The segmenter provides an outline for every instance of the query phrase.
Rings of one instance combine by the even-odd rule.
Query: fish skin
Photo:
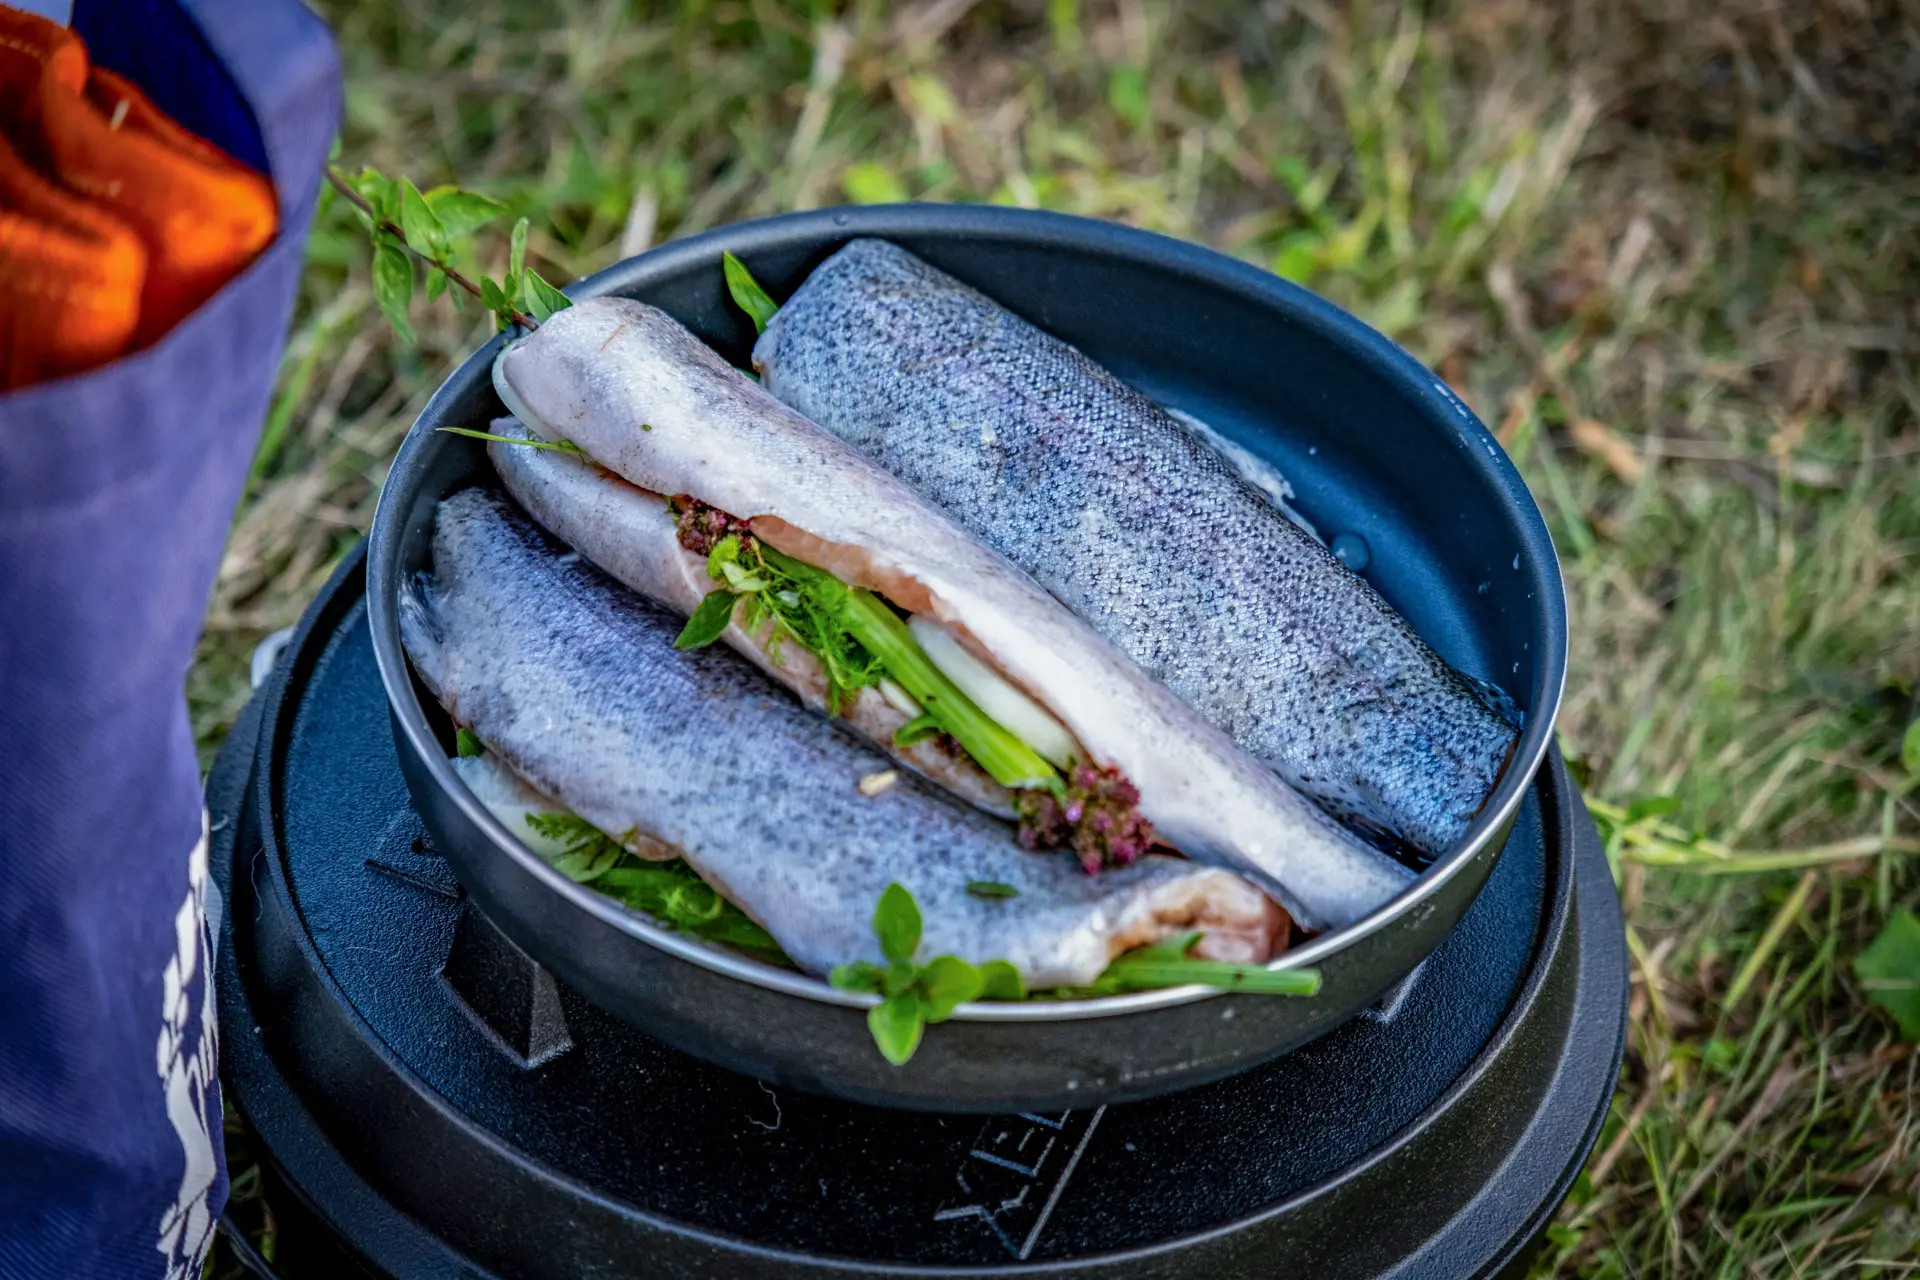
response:
[[[647,491],[691,495],[752,524],[756,536],[779,550],[940,621],[1060,720],[1099,765],[1118,767],[1139,791],[1139,808],[1167,844],[1190,857],[1251,875],[1309,930],[1343,927],[1370,914],[1413,881],[1409,870],[1358,840],[1204,720],[1022,572],[905,484],[774,397],[659,309],[626,299],[597,297],[557,313],[502,355],[498,372],[538,433],[569,440],[597,463]]]
[[[1022,568],[1214,724],[1335,815],[1368,834],[1436,856],[1458,842],[1490,794],[1517,738],[1504,696],[1450,668],[1371,587],[1280,513],[1224,459],[1160,406],[1069,346],[891,243],[859,239],[824,262],[780,309],[755,347],[754,362],[771,391],[921,492]]]
[[[706,571],[706,557],[686,550],[678,542],[676,518],[667,510],[664,496],[638,488],[588,460],[567,453],[493,441],[488,452],[508,491],[538,524],[580,552],[618,582],[678,614],[687,617],[716,586]],[[893,735],[913,718],[889,702],[875,687],[855,690],[835,715],[848,727],[897,760],[987,812],[1006,818],[1014,817],[1010,794],[965,754],[955,755],[935,736],[902,747]],[[735,617],[722,638],[769,677],[790,689],[812,710],[828,715],[828,682],[819,661],[799,644],[773,641],[778,632],[770,620],[751,632]],[[524,439],[538,438],[514,418],[494,421],[492,434]]]
[[[871,799],[856,790],[858,779],[886,767],[888,759],[804,709],[727,648],[673,649],[681,619],[615,584],[591,564],[566,555],[501,494],[471,488],[442,501],[436,516],[433,576],[410,583],[399,599],[402,640],[423,682],[523,780],[606,832],[633,831],[678,850],[703,877],[765,927],[794,961],[816,975],[853,960],[883,961],[870,926],[874,906],[889,881],[911,891],[924,917],[921,958],[950,953],[975,963],[1006,958],[1036,987],[1086,984],[1119,952],[1189,928],[1206,928],[1222,958],[1263,959],[1284,919],[1255,887],[1233,874],[1161,856],[1094,878],[1064,859],[1025,854],[1013,844],[1009,827],[909,777]],[[969,880],[996,880],[1016,887],[1017,898],[985,901],[965,893]]]

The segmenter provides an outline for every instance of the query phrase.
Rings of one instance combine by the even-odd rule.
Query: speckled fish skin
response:
[[[685,653],[671,648],[682,620],[619,586],[579,558],[565,555],[502,495],[472,488],[442,501],[436,518],[433,576],[411,584],[399,601],[403,643],[419,674],[440,701],[529,784],[607,832],[636,831],[678,849],[705,878],[762,924],[798,964],[817,975],[851,959],[881,960],[870,924],[874,905],[890,880],[906,885],[924,913],[923,958],[951,953],[974,962],[1008,959],[1036,986],[1085,984],[1117,953],[1187,927],[1205,928],[1225,958],[1263,959],[1281,917],[1258,889],[1231,873],[1161,857],[1098,877],[1084,876],[1069,860],[1025,854],[1005,825],[908,777],[870,799],[855,784],[888,765],[886,758],[808,712],[730,650],[717,646]],[[973,879],[1010,883],[1020,896],[986,901],[965,892]]]
[[[1212,722],[1335,815],[1369,834],[1434,856],[1458,842],[1492,790],[1517,735],[1501,698],[1449,667],[1372,588],[1279,512],[1225,460],[1161,407],[1072,348],[891,243],[861,239],[825,261],[780,309],[754,351],[768,389],[933,500],[1038,581]]]
[[[644,490],[695,497],[751,524],[755,536],[776,549],[942,623],[1059,719],[1097,765],[1117,767],[1139,790],[1139,808],[1165,843],[1187,856],[1254,876],[1308,930],[1342,928],[1370,914],[1412,883],[1409,870],[1358,840],[1195,712],[1021,571],[917,492],[771,395],[661,310],[627,299],[597,297],[557,313],[501,356],[496,377],[527,426],[546,437],[567,439],[597,463]]]

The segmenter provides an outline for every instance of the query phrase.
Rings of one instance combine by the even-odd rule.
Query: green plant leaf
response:
[[[1018,1001],[1026,998],[1027,990],[1023,979],[1017,968],[1006,960],[992,960],[979,967],[983,982],[981,998],[1005,1001]]]
[[[1855,960],[1855,972],[1867,990],[1869,1000],[1886,1011],[1894,1019],[1906,1041],[1920,1041],[1920,918],[1910,911],[1901,911],[1890,917],[1881,932]]]
[[[407,314],[415,282],[412,262],[405,251],[389,237],[382,236],[375,244],[372,269],[374,290],[377,302],[403,344],[412,345],[416,339]]]
[[[349,184],[373,209],[375,217],[388,221],[397,221],[398,205],[396,184],[378,171],[370,167],[364,167],[359,175],[349,180]]]
[[[875,907],[872,924],[884,956],[893,961],[911,962],[920,942],[923,925],[920,911],[910,892],[896,882],[888,884]]]
[[[881,990],[884,972],[880,967],[867,962],[861,961],[836,966],[830,973],[829,984],[838,989],[860,992],[877,992]]]
[[[727,561],[720,565],[723,578],[734,591],[742,593],[756,592],[766,589],[769,584],[767,580],[742,569],[737,561]]]
[[[489,197],[444,185],[426,192],[423,198],[441,224],[447,237],[451,239],[464,236],[496,220],[507,212],[507,206]]]
[[[703,648],[717,641],[725,631],[731,620],[739,597],[723,588],[708,594],[696,609],[675,641],[675,647],[682,650]]]
[[[1282,236],[1271,264],[1274,273],[1297,283],[1307,283],[1317,272],[1321,263],[1322,237],[1315,231],[1303,228],[1290,231]]]
[[[1920,719],[1916,719],[1908,728],[1903,739],[1900,756],[1903,768],[1911,776],[1920,776]]]
[[[449,278],[443,271],[434,270],[428,273],[425,289],[427,300],[431,302],[435,301],[447,291]]]
[[[901,1066],[911,1059],[921,1040],[925,1023],[919,997],[910,991],[887,999],[868,1012],[868,1024],[875,1043],[884,1057],[895,1066]]]
[[[950,955],[935,958],[922,971],[919,987],[923,1002],[924,1017],[929,1022],[945,1021],[959,1005],[979,998],[985,987],[984,977],[978,968],[961,959]]]
[[[509,249],[509,264],[505,287],[508,297],[516,296],[519,291],[519,284],[524,268],[528,235],[530,224],[528,218],[522,217],[516,221],[510,236]]]
[[[717,542],[709,552],[707,562],[707,571],[711,579],[718,581],[725,579],[725,570],[728,565],[737,564],[741,554],[741,538],[735,534],[728,534]]]
[[[1681,805],[1680,798],[1672,796],[1655,796],[1641,799],[1633,803],[1628,809],[1625,820],[1626,825],[1631,826],[1650,819],[1667,815],[1679,809]]]
[[[965,889],[971,896],[988,899],[1004,899],[1017,897],[1020,891],[1012,886],[1001,882],[977,880],[968,882]]]
[[[1149,106],[1147,77],[1143,68],[1136,65],[1122,65],[1114,67],[1109,82],[1108,100],[1114,110],[1135,130],[1143,129],[1147,123]]]
[[[754,278],[742,262],[729,251],[723,254],[723,270],[730,295],[735,304],[751,318],[758,332],[763,332],[777,311],[778,306]]]
[[[484,754],[484,746],[471,729],[461,725],[456,731],[456,745],[457,755],[462,758],[478,757]]]
[[[885,166],[872,162],[861,162],[850,166],[842,175],[842,188],[850,200],[860,204],[905,203],[909,198],[908,192],[898,175]]]
[[[426,255],[437,260],[443,257],[447,251],[446,234],[440,221],[411,180],[402,178],[399,184],[399,224],[409,244]]]
[[[522,274],[521,309],[532,315],[536,321],[544,322],[553,314],[570,306],[572,301],[560,290],[548,282],[536,272],[529,269]]]
[[[913,990],[919,982],[921,969],[910,960],[906,959],[891,960],[882,973],[881,987],[882,993],[889,997]]]

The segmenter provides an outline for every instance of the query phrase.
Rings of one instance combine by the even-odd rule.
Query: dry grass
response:
[[[1116,218],[1204,241],[1300,279],[1370,319],[1442,371],[1509,444],[1546,512],[1567,564],[1576,652],[1562,732],[1610,832],[1636,955],[1633,1039],[1613,1119],[1542,1260],[1541,1273],[1612,1277],[1898,1275],[1912,1270],[1919,1229],[1913,1054],[1863,1001],[1849,963],[1891,911],[1915,905],[1920,794],[1902,781],[1896,751],[1920,678],[1920,4],[1912,0],[1633,0],[1607,7],[1488,1],[1435,14],[1384,4],[1019,3],[687,4],[676,10],[580,0],[384,0],[330,6],[350,67],[347,160],[496,193],[534,219],[534,257],[550,279],[569,279],[656,240],[749,215],[852,199],[1000,200]],[[191,690],[203,743],[212,744],[244,700],[246,650],[287,622],[368,523],[386,460],[433,385],[484,336],[484,321],[441,305],[421,312],[419,347],[398,349],[372,307],[355,232],[337,210],[322,219],[273,435],[229,550]],[[1661,795],[1678,808],[1628,821],[1627,805]]]

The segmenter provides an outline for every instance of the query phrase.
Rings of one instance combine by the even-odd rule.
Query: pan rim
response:
[[[1093,252],[1127,266],[1174,271],[1288,317],[1324,341],[1355,355],[1393,382],[1436,428],[1451,427],[1458,441],[1487,454],[1481,468],[1503,493],[1520,531],[1522,565],[1533,577],[1539,655],[1528,713],[1508,767],[1462,841],[1437,858],[1402,892],[1357,923],[1324,935],[1269,962],[1272,971],[1307,967],[1412,917],[1506,832],[1552,747],[1565,686],[1568,652],[1564,577],[1544,517],[1513,463],[1488,429],[1440,377],[1389,338],[1311,291],[1212,249],[1143,230],[1074,215],[977,205],[905,204],[819,209],[730,224],[665,244],[585,277],[564,290],[573,299],[620,293],[637,262],[665,275],[718,259],[722,247],[741,255],[807,235],[823,241],[933,235]],[[395,606],[398,546],[407,515],[391,482],[383,487],[369,539],[367,610],[375,657],[395,721],[439,788],[505,857],[593,918],[681,960],[775,992],[826,1004],[865,1009],[879,1004],[879,996],[836,989],[824,980],[774,968],[677,933],[564,876],[510,833],[458,780],[433,735],[399,643]],[[1143,1013],[1233,994],[1217,988],[1193,985],[1082,1000],[962,1004],[950,1020],[969,1022],[1052,1023]],[[388,474],[407,474],[418,455],[437,443],[429,423],[476,378],[484,379],[507,334],[476,350],[430,397],[399,448]]]

